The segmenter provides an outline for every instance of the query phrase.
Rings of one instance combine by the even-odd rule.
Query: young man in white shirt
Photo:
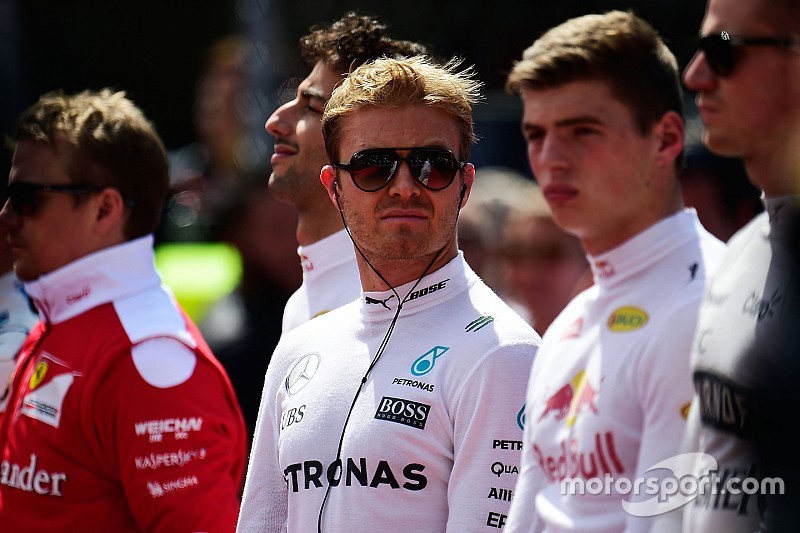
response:
[[[524,106],[522,129],[527,142],[529,163],[558,225],[580,239],[594,274],[595,284],[572,300],[546,331],[528,385],[522,467],[506,531],[579,531],[584,532],[647,531],[651,521],[634,505],[652,497],[643,492],[626,494],[616,482],[658,477],[661,472],[646,473],[654,464],[678,454],[692,388],[689,367],[690,345],[706,276],[724,246],[701,227],[694,211],[683,209],[678,176],[684,140],[680,85],[676,60],[649,24],[630,13],[618,11],[572,19],[548,31],[526,50],[509,77],[508,88],[520,93]],[[628,514],[622,502],[635,503]]]

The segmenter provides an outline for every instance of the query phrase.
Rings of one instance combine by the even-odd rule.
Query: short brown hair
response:
[[[761,0],[759,9],[758,10],[761,21],[765,22],[775,31],[788,37],[800,33],[800,1],[796,0]]]
[[[311,28],[311,32],[300,39],[300,50],[302,57],[312,65],[321,61],[332,70],[345,73],[368,61],[382,57],[398,58],[431,53],[424,45],[409,41],[391,39],[387,32],[387,26],[375,17],[360,15],[352,11],[346,13],[342,18],[327,26],[316,26]]]
[[[20,116],[13,141],[32,140],[55,147],[57,140],[66,144],[67,170],[73,183],[107,186],[118,190],[131,208],[125,228],[125,237],[129,240],[152,233],[158,224],[169,185],[168,163],[165,147],[154,127],[135,104],[122,92],[103,89],[99,91],[84,91],[70,96],[59,90],[45,94]]]
[[[337,161],[342,118],[363,107],[395,107],[408,104],[421,104],[440,109],[452,116],[461,126],[461,157],[468,158],[470,146],[475,139],[472,116],[473,105],[480,99],[481,82],[473,79],[474,71],[470,68],[457,72],[461,61],[455,58],[441,67],[425,56],[414,56],[401,59],[382,58],[363,65],[354,70],[334,91],[325,108],[322,120],[322,127],[326,150],[330,161]]]
[[[574,81],[597,80],[607,81],[616,98],[631,109],[640,131],[644,133],[668,111],[674,111],[682,116],[682,93],[677,62],[674,56],[655,31],[647,22],[630,12],[612,11],[603,14],[592,14],[571,19],[549,30],[524,51],[522,59],[515,64],[508,78],[506,87],[509,92],[516,92],[524,88],[541,89],[557,87]]]

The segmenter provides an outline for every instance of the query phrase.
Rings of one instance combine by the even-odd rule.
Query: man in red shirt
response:
[[[0,397],[0,522],[4,531],[233,531],[246,453],[246,435],[242,416],[229,380],[193,324],[164,289],[153,264],[153,235],[169,185],[164,146],[150,123],[124,93],[106,90],[68,95],[58,92],[46,94],[22,115],[17,128],[7,201],[0,214],[0,224],[7,230],[16,272],[39,310],[41,319],[23,344],[12,377]]]

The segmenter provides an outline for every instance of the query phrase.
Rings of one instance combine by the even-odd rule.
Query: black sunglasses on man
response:
[[[749,46],[761,46],[788,47],[800,45],[800,38],[784,37],[741,37],[732,35],[726,31],[700,36],[698,47],[704,54],[710,68],[717,76],[726,77],[731,75],[742,56],[742,48]]]

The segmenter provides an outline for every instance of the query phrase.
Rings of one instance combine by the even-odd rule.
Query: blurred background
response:
[[[0,126],[5,138],[12,130],[17,116],[45,92],[61,88],[67,92],[108,87],[126,91],[156,125],[170,153],[172,192],[156,237],[157,267],[191,315],[199,322],[224,295],[255,302],[271,290],[269,313],[258,320],[271,325],[301,278],[294,234],[296,211],[271,199],[266,189],[273,138],[264,131],[265,120],[282,103],[294,97],[296,84],[311,70],[299,56],[297,42],[314,24],[329,24],[349,10],[382,18],[392,37],[425,43],[440,57],[460,56],[485,84],[485,99],[473,113],[478,139],[470,158],[486,186],[476,189],[461,224],[461,244],[469,261],[500,295],[513,269],[530,275],[531,263],[520,250],[550,250],[548,262],[556,267],[575,255],[552,242],[546,247],[525,240],[545,235],[528,222],[503,250],[507,214],[536,205],[530,194],[510,184],[534,185],[519,127],[522,108],[519,97],[504,92],[505,77],[524,49],[549,28],[577,15],[627,8],[652,23],[673,51],[682,70],[693,56],[705,0],[502,0],[491,2],[484,0],[327,0],[139,0],[135,2],[83,0],[0,0]],[[759,209],[758,193],[749,185],[739,162],[721,162],[696,145],[701,128],[694,111],[693,96],[686,94],[688,170],[683,177],[686,205],[698,206],[701,221],[724,241]],[[6,176],[10,165],[10,150],[1,150],[0,171]],[[536,300],[550,279],[529,284]],[[509,295],[523,302],[530,297]]]
[[[193,120],[194,94],[209,47],[224,35],[241,34],[250,46],[245,66],[250,84],[245,97],[236,105],[249,130],[249,139],[241,148],[242,164],[267,174],[272,139],[262,130],[264,121],[278,103],[284,79],[304,76],[309,70],[297,53],[297,41],[313,24],[331,22],[350,9],[383,17],[393,36],[428,43],[442,56],[458,55],[477,68],[478,75],[486,84],[486,100],[474,113],[481,141],[475,146],[472,159],[477,166],[502,165],[529,175],[518,125],[520,106],[517,98],[504,94],[503,83],[512,63],[542,31],[573,16],[612,9],[632,9],[658,28],[684,67],[691,57],[705,2],[701,0],[562,0],[545,2],[532,0],[428,0],[424,1],[354,0],[139,0],[135,2],[75,0],[0,0],[0,127],[7,134],[18,114],[44,92],[60,88],[71,91],[108,86],[125,90],[155,123],[169,149],[176,149],[198,140]],[[4,150],[1,170],[7,173],[9,156]]]
[[[485,84],[485,100],[473,112],[478,140],[469,157],[478,170],[476,184],[459,220],[459,243],[467,260],[484,280],[541,333],[575,293],[593,282],[579,242],[556,227],[531,174],[519,125],[522,109],[519,96],[504,93],[505,77],[524,49],[549,28],[577,15],[629,8],[657,28],[684,68],[693,55],[705,0],[407,0],[139,0],[135,1],[43,0],[0,0],[0,127],[4,136],[9,135],[19,114],[45,92],[61,89],[69,93],[105,87],[124,90],[155,124],[169,152],[172,190],[156,238],[156,264],[165,282],[194,320],[233,381],[250,430],[254,427],[268,357],[280,337],[283,306],[302,280],[295,235],[297,210],[272,198],[267,187],[273,140],[264,130],[265,119],[282,103],[294,97],[296,85],[311,69],[299,56],[297,42],[314,24],[329,24],[350,10],[381,17],[392,37],[425,43],[441,58],[460,56]],[[724,241],[761,208],[757,193],[748,182],[740,162],[721,160],[697,145],[700,129],[690,94],[686,96],[687,134],[686,169],[682,176],[685,204],[697,207],[701,222]],[[7,177],[11,151],[0,149],[0,172]]]

